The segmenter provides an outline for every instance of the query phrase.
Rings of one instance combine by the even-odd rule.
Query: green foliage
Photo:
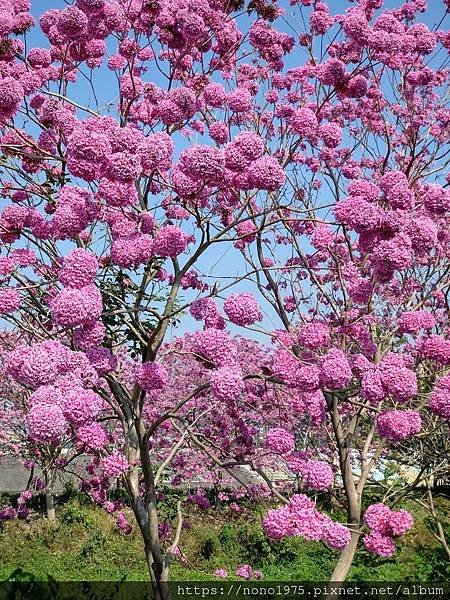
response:
[[[107,543],[107,540],[103,533],[99,531],[94,531],[88,538],[83,545],[80,551],[80,556],[83,558],[87,558],[94,559],[98,554],[104,550]]]
[[[238,540],[243,549],[246,560],[249,564],[259,564],[266,560],[273,559],[274,555],[273,548],[273,543],[265,536],[261,526],[259,525],[251,529],[241,527],[238,531]]]
[[[230,524],[226,523],[221,528],[218,535],[219,540],[222,547],[225,551],[229,551],[231,552],[234,547],[235,549],[238,542],[238,533],[235,527],[231,526]]]
[[[65,504],[70,501],[73,500],[79,496],[79,492],[75,486],[73,480],[69,480],[64,484],[63,493],[57,496],[58,504]]]
[[[159,502],[158,507],[161,522],[165,520],[171,521],[177,517],[177,503],[185,496],[179,492],[173,490],[165,489],[162,495],[162,500]]]
[[[131,504],[130,503],[130,496],[128,492],[125,488],[120,486],[121,487],[116,487],[110,490],[109,493],[109,499],[112,501],[122,501],[127,505]]]
[[[86,509],[82,508],[76,503],[69,503],[60,509],[58,516],[60,522],[66,525],[81,524],[87,526],[92,525],[92,520],[87,513]]]
[[[220,542],[218,536],[214,534],[212,534],[202,541],[201,546],[200,553],[202,557],[206,560],[208,560],[215,555],[216,555],[221,551]]]
[[[99,508],[84,504],[68,490],[71,499],[57,509],[57,521],[52,523],[36,515],[30,522],[16,521],[5,522],[0,533],[0,580],[12,575],[38,581],[47,580],[50,573],[56,581],[89,581],[149,580],[140,534],[136,527],[131,536],[121,536],[114,523],[114,519]],[[325,581],[330,575],[340,554],[320,543],[309,542],[296,538],[269,541],[264,535],[261,523],[261,514],[265,514],[268,506],[253,506],[241,515],[231,515],[227,507],[203,511],[186,504],[183,509],[192,527],[183,530],[181,541],[182,552],[190,559],[188,565],[175,561],[171,568],[171,577],[176,580],[197,581],[208,581],[217,567],[224,567],[233,578],[238,564],[248,563],[262,571],[266,580],[317,580],[318,575]],[[404,507],[413,512],[416,524],[411,533],[397,541],[397,551],[393,559],[384,559],[368,553],[360,546],[350,573],[350,581],[442,581],[450,578],[450,564],[444,552],[432,534],[424,510],[412,502]],[[167,518],[174,515],[179,494],[167,493],[160,501],[160,508]],[[442,499],[437,507],[445,527],[450,528],[448,501]],[[339,518],[340,509],[333,509],[333,518]]]

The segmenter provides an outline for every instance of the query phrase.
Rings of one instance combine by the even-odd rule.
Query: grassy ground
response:
[[[18,569],[44,580],[49,574],[58,581],[144,580],[148,578],[139,531],[135,530],[130,536],[124,536],[116,527],[113,519],[102,510],[82,503],[76,498],[57,508],[58,522],[50,523],[37,514],[27,522],[13,521],[0,524],[0,579],[4,580]],[[171,574],[172,580],[185,581],[211,580],[215,568],[226,568],[231,576],[239,564],[247,563],[263,571],[265,580],[294,581],[327,580],[338,557],[337,553],[320,544],[291,539],[274,542],[266,539],[262,533],[261,519],[268,507],[262,506],[247,509],[245,513],[238,515],[225,508],[200,511],[192,507],[187,517],[190,526],[183,531],[181,547],[188,560],[186,564],[174,563]],[[398,543],[398,551],[392,559],[377,558],[360,548],[350,575],[352,581],[447,581],[450,576],[449,562],[426,525],[426,515],[410,504],[409,509],[414,513],[416,524],[413,530]],[[447,503],[440,508],[447,523],[450,527],[450,510]]]

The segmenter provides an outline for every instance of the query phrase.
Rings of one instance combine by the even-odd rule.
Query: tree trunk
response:
[[[167,578],[168,573],[168,569],[161,568],[162,565],[155,564],[151,550],[151,548],[147,547],[145,549],[146,559],[151,580],[154,600],[170,600],[171,597],[170,590]]]
[[[333,572],[331,578],[331,582],[344,582],[347,577],[353,561],[357,548],[360,534],[356,532],[352,532],[351,540],[347,546],[342,552]]]
[[[54,496],[52,492],[48,490],[45,494],[46,510],[47,519],[50,521],[54,521],[56,517],[55,512],[54,500]]]
[[[356,427],[357,421],[354,421],[353,426],[344,432],[336,398],[331,396],[326,396],[329,408],[331,409],[331,417],[339,452],[339,461],[342,480],[346,498],[348,524],[351,530],[351,538],[347,547],[343,550],[332,574],[330,582],[342,583],[346,580],[352,564],[358,545],[360,534],[359,530],[361,517],[362,490],[364,486],[364,481],[362,475],[357,487],[355,484],[351,461],[351,435],[354,431]]]

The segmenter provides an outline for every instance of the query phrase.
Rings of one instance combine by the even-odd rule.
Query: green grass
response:
[[[17,568],[39,580],[46,580],[49,574],[57,581],[119,581],[123,579],[138,581],[149,579],[138,528],[129,536],[125,536],[116,528],[114,519],[100,509],[80,502],[75,498],[58,507],[56,522],[51,523],[37,514],[28,521],[10,521],[0,525],[0,579],[6,580]],[[261,525],[261,516],[268,507],[260,506],[248,510],[244,514],[236,515],[227,509],[212,509],[201,511],[191,507],[187,516],[191,526],[183,530],[181,547],[188,560],[188,564],[174,563],[171,570],[171,579],[181,581],[211,581],[214,570],[220,567],[227,569],[231,577],[239,564],[247,563],[263,571],[264,579],[273,581],[328,580],[339,554],[322,544],[295,539],[271,541],[264,537]],[[392,559],[377,558],[360,549],[357,554],[349,579],[355,581],[441,581],[450,578],[449,563],[443,551],[426,526],[426,515],[410,504],[409,509],[414,513],[416,525],[412,531],[397,542],[398,550]]]

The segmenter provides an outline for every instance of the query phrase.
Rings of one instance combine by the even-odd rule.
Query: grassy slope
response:
[[[60,581],[101,580],[147,580],[147,574],[138,531],[129,536],[122,535],[117,529],[112,518],[99,509],[89,506],[80,506],[76,499],[59,508],[59,522],[52,524],[39,517],[27,522],[14,521],[0,525],[0,579],[5,579],[18,567],[40,579],[46,579],[47,574]],[[224,567],[232,574],[240,563],[247,563],[262,570],[266,580],[326,580],[331,572],[338,555],[321,544],[292,539],[270,542],[264,537],[261,527],[261,514],[266,510],[262,507],[239,515],[232,514],[228,509],[200,511],[192,509],[189,516],[190,528],[183,531],[182,548],[189,560],[188,564],[174,563],[172,570],[172,580],[211,580],[215,568]],[[449,564],[439,546],[424,524],[425,515],[410,507],[415,514],[416,528],[398,543],[398,551],[392,559],[381,559],[359,550],[350,578],[359,581],[391,580],[434,581],[448,579],[450,575]],[[450,525],[449,508],[446,504],[443,511]]]

